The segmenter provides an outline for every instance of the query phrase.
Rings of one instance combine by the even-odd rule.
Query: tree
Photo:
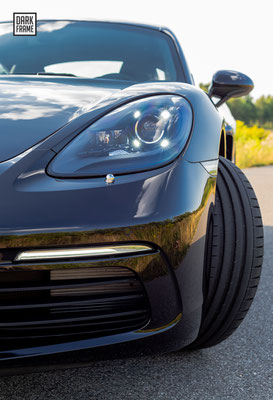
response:
[[[258,99],[257,100],[255,104],[256,105],[256,109],[257,119],[260,125],[271,127],[273,126],[273,96],[267,95],[269,96],[262,96]]]
[[[205,83],[200,83],[199,86],[201,89],[208,93],[209,89],[208,91],[210,84],[211,83],[203,84]]]
[[[255,122],[257,118],[256,107],[252,100],[251,96],[247,95],[249,96],[243,97],[230,99],[228,102],[228,105],[235,119],[238,120],[244,121],[247,125],[253,125]]]

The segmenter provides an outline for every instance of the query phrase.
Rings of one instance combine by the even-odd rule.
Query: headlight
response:
[[[141,171],[156,168],[170,162],[180,154],[186,143],[190,133],[192,122],[192,113],[190,105],[184,98],[174,95],[158,95],[153,97],[146,98],[126,104],[104,116],[84,130],[61,151],[54,159],[49,166],[49,174],[60,177],[82,177],[101,176],[109,173],[120,174]]]

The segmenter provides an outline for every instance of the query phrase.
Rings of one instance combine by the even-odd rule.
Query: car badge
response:
[[[106,184],[109,185],[113,183],[114,183],[115,179],[114,175],[112,174],[107,174],[105,180]]]

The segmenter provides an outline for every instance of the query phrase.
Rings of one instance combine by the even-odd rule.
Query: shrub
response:
[[[236,128],[236,164],[241,168],[245,168],[255,166],[259,166],[273,164],[273,132],[259,127],[255,125],[250,128],[241,121],[237,121]]]

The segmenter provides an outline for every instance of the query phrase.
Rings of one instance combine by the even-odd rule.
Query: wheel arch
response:
[[[219,156],[223,156],[221,157],[227,158],[227,137],[224,126],[223,126],[221,130],[220,136],[219,147]]]

